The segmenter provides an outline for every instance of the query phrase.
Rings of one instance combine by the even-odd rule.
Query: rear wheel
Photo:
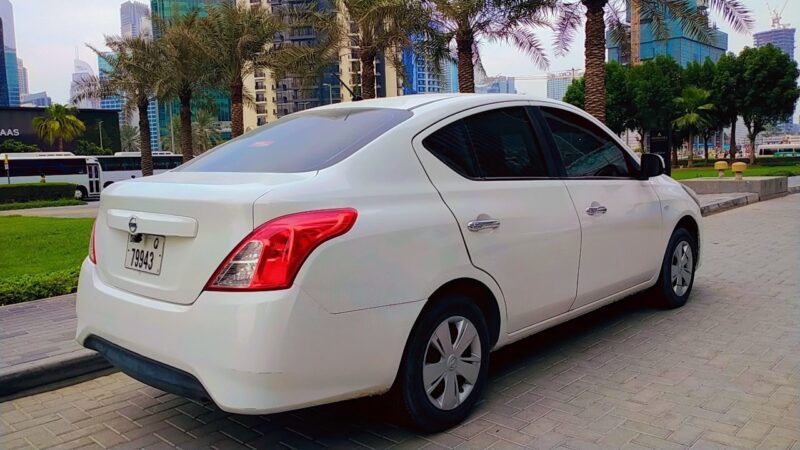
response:
[[[74,195],[76,200],[84,200],[87,196],[88,194],[86,190],[83,186],[77,186],[76,190]]]
[[[686,229],[679,228],[674,231],[667,248],[662,265],[659,281],[653,290],[660,306],[671,309],[683,306],[687,301],[693,286],[697,256],[697,241]]]
[[[426,431],[439,431],[452,427],[465,419],[480,396],[486,382],[489,356],[489,341],[488,328],[480,309],[468,298],[462,295],[450,294],[438,301],[425,311],[416,324],[409,339],[398,379],[400,393],[407,417],[416,428]]]

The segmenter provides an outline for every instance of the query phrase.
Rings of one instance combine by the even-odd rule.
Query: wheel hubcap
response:
[[[468,319],[459,316],[446,319],[438,326],[429,340],[423,362],[423,383],[428,397],[432,404],[441,410],[451,410],[457,407],[469,397],[478,379],[481,367],[481,342],[476,328]]]
[[[674,293],[679,296],[683,296],[688,290],[692,280],[693,266],[693,255],[691,247],[686,241],[680,241],[676,247],[673,253],[671,261],[671,283]]]

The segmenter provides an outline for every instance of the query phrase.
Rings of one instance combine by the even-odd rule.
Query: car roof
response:
[[[323,106],[313,109],[359,108],[387,108],[409,110],[413,110],[427,105],[438,104],[435,106],[459,106],[460,104],[473,106],[477,103],[484,104],[513,101],[531,101],[567,105],[551,99],[519,94],[482,94],[452,93],[450,94],[418,94],[379,98],[352,102],[343,102]]]

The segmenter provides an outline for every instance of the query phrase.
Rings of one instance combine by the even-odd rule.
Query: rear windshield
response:
[[[286,173],[316,171],[329,167],[348,157],[385,132],[412,116],[411,111],[385,108],[338,108],[325,110],[310,111],[289,115],[221,145],[176,169],[185,172],[253,172]]]

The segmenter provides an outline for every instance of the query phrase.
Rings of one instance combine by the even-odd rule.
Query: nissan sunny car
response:
[[[688,300],[699,261],[702,224],[696,196],[666,175],[659,156],[633,154],[610,130],[581,110],[559,102],[516,95],[419,95],[330,105],[286,116],[218,147],[168,173],[114,184],[103,192],[87,258],[82,266],[78,294],[78,342],[99,352],[130,376],[171,393],[214,403],[225,411],[247,414],[271,413],[393,391],[412,425],[425,430],[441,430],[464,420],[486,385],[490,351],[645,289],[666,308],[680,307]]]

